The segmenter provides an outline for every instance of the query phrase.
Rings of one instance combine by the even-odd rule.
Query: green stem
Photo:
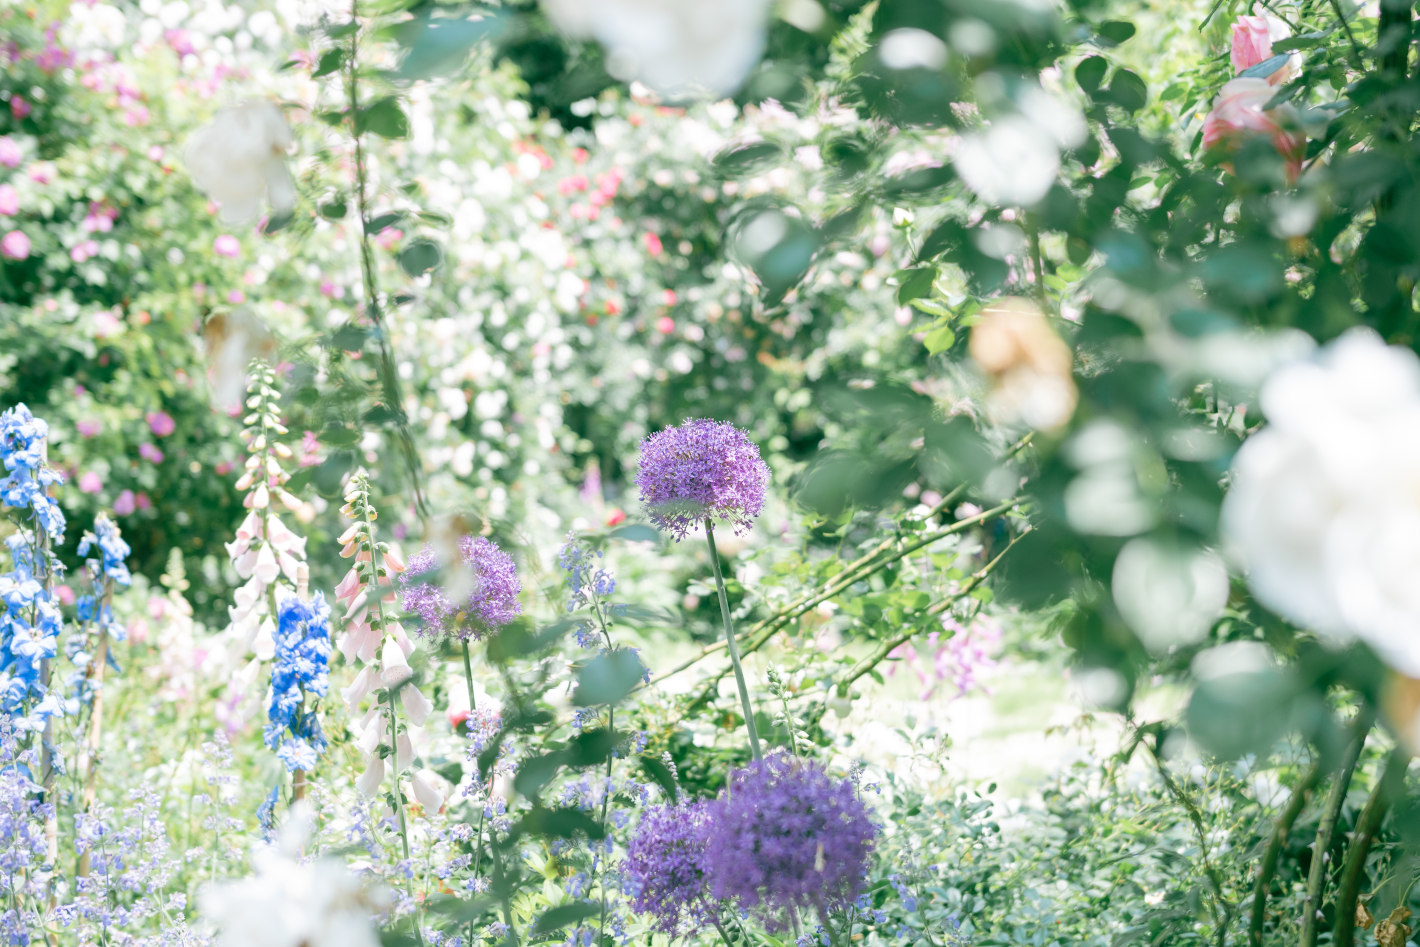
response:
[[[761,760],[763,756],[755,723],[753,709],[741,661],[740,651],[734,633],[728,598],[713,532],[712,521],[708,517],[705,521],[705,530],[709,553],[714,572],[728,649],[737,683],[752,755],[755,760]]]
[[[1311,792],[1320,779],[1322,768],[1319,762],[1312,767],[1292,794],[1287,807],[1275,824],[1255,882],[1252,912],[1249,927],[1249,944],[1253,947],[1262,947],[1264,931],[1267,899],[1272,880],[1275,875],[1281,851]]]
[[[1404,791],[1404,780],[1410,757],[1408,750],[1398,746],[1388,757],[1381,775],[1366,802],[1357,822],[1350,846],[1347,852],[1337,894],[1333,937],[1336,947],[1354,947],[1356,906],[1368,852],[1387,810],[1394,799]]]
[[[393,792],[392,796],[398,816],[398,822],[404,858],[407,863],[411,858],[405,810],[405,804],[399,779],[399,773],[397,739],[397,720],[395,706],[395,696],[397,688],[389,688],[386,692],[386,699],[390,731]],[[418,943],[423,946],[422,928],[419,917],[420,910],[417,904],[411,921]]]
[[[1318,933],[1317,916],[1321,907],[1329,850],[1337,821],[1374,717],[1369,709],[1364,708],[1358,713],[1354,735],[1326,800],[1313,847],[1312,858],[1303,905],[1302,928],[1299,947],[1315,947]]]

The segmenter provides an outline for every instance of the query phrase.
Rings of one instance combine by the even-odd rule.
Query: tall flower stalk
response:
[[[58,858],[58,829],[55,796],[54,718],[63,712],[63,704],[51,689],[51,660],[56,656],[63,620],[54,596],[55,580],[63,568],[50,550],[64,538],[65,518],[50,492],[63,478],[46,464],[47,424],[21,403],[0,415],[0,464],[7,473],[0,481],[0,504],[9,508],[18,531],[7,539],[13,571],[0,576],[0,601],[6,606],[0,622],[0,709],[10,716],[17,729],[29,732],[31,749],[38,735],[43,796],[46,864],[56,866]],[[52,868],[45,885],[49,905],[52,909],[55,889]]]
[[[751,752],[756,761],[763,758],[751,700],[739,651],[713,527],[716,520],[730,525],[738,533],[747,532],[762,509],[770,473],[756,446],[745,433],[731,425],[706,419],[694,419],[651,435],[643,442],[636,482],[649,517],[659,529],[672,535],[677,542],[699,525],[703,524],[718,594],[727,643],[743,711]]]
[[[395,548],[377,539],[375,523],[379,515],[372,502],[370,479],[362,472],[352,477],[341,513],[354,522],[341,536],[343,558],[354,558],[351,570],[336,588],[337,596],[347,603],[346,633],[339,647],[346,660],[360,659],[365,666],[343,695],[352,711],[368,697],[376,697],[360,723],[361,735],[357,744],[365,755],[366,768],[356,787],[366,798],[376,795],[384,780],[386,759],[392,758],[388,801],[394,813],[406,867],[410,859],[409,832],[401,773],[412,765],[414,753],[409,727],[401,727],[396,701],[402,705],[410,725],[422,727],[433,707],[414,684],[408,659],[416,647],[399,622],[387,616],[384,605],[395,601],[392,578],[405,570],[405,563]],[[412,795],[427,810],[436,811],[442,804],[442,793],[417,772],[410,777]],[[417,907],[412,920],[417,940],[424,942]]]
[[[235,606],[229,609],[238,654],[252,654],[244,670],[236,676],[240,684],[254,685],[262,665],[276,657],[278,602],[297,596],[305,567],[306,539],[288,528],[273,508],[278,504],[294,515],[303,511],[303,502],[284,487],[291,477],[282,464],[295,458],[293,450],[280,440],[290,432],[281,422],[276,372],[259,360],[251,364],[242,438],[249,450],[242,474],[236,483],[237,489],[247,491],[243,504],[249,511],[226,550],[238,576],[246,581],[235,594]],[[293,770],[293,795],[302,794],[305,769]]]
[[[95,520],[94,532],[85,535],[78,548],[79,555],[85,556],[97,545],[101,557],[88,560],[87,565],[92,591],[77,600],[79,619],[94,626],[94,644],[86,648],[89,658],[80,678],[80,701],[88,704],[89,713],[80,750],[79,775],[82,785],[80,811],[86,816],[92,811],[96,796],[104,707],[104,677],[109,658],[110,642],[124,640],[124,626],[113,616],[112,601],[116,586],[128,587],[131,583],[131,576],[125,561],[130,551],[117,526],[101,513]],[[79,857],[77,875],[86,878],[90,868],[90,852],[86,850]]]

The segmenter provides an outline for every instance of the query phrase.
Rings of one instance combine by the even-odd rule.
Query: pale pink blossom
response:
[[[132,490],[123,490],[114,501],[113,510],[117,515],[129,515],[133,513],[136,508],[135,496]]]
[[[18,167],[23,158],[23,153],[18,143],[8,136],[0,136],[0,165],[12,169]]]
[[[1276,92],[1267,81],[1259,78],[1245,77],[1232,80],[1224,85],[1204,123],[1202,140],[1206,149],[1221,146],[1235,150],[1242,140],[1251,135],[1267,136],[1284,160],[1289,181],[1295,182],[1301,172],[1306,140],[1300,132],[1292,130],[1296,122],[1296,112],[1290,105],[1284,104],[1272,109],[1264,108]]]
[[[15,260],[23,260],[29,257],[31,246],[30,239],[22,231],[12,230],[0,239],[0,256]]]
[[[1254,16],[1241,16],[1232,24],[1230,58],[1235,73],[1239,73],[1273,57],[1273,43],[1291,35],[1285,24],[1275,17],[1264,15]],[[1275,85],[1289,80],[1297,74],[1297,65],[1293,57],[1289,57],[1286,63],[1266,78],[1269,83]]]
[[[0,216],[15,216],[19,210],[19,199],[17,190],[10,184],[0,184]]]
[[[79,477],[78,487],[81,492],[92,494],[98,494],[102,489],[102,482],[98,474],[92,471],[87,471]]]

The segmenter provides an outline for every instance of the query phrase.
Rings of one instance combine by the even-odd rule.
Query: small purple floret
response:
[[[707,818],[713,828],[705,862],[714,899],[738,899],[741,905],[758,913],[771,928],[782,928],[792,917],[843,909],[852,904],[863,889],[877,828],[850,780],[834,780],[816,764],[780,752],[732,773],[730,787],[708,807]]]
[[[708,801],[687,804],[655,807],[645,810],[630,843],[624,868],[635,911],[655,917],[655,930],[674,937],[703,929],[715,913],[717,908],[709,898],[706,870]]]
[[[660,529],[673,534],[678,541],[706,519],[729,523],[737,534],[749,531],[763,507],[770,473],[753,441],[733,425],[706,419],[693,419],[650,435],[641,445],[640,466],[636,478],[641,500],[651,521]]]
[[[459,542],[461,559],[472,575],[454,575],[451,570],[444,575],[445,587],[428,582],[440,568],[436,552],[427,546],[409,560],[407,569],[401,576],[402,593],[401,606],[407,612],[418,615],[423,624],[418,632],[433,639],[445,635],[464,639],[480,639],[513,621],[521,612],[520,601],[521,584],[513,559],[493,542],[483,537],[464,536]],[[448,586],[457,586],[461,580],[469,591],[460,605],[449,597]]]

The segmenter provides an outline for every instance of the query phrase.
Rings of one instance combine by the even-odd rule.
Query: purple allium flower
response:
[[[718,906],[710,899],[706,867],[709,826],[708,815],[710,803],[703,801],[687,804],[646,809],[630,842],[623,870],[633,897],[632,906],[637,912],[655,916],[655,929],[673,937],[703,928],[715,914]]]
[[[437,552],[427,546],[411,558],[400,580],[403,587],[401,607],[422,618],[422,634],[432,638],[444,635],[477,640],[511,622],[522,612],[518,598],[522,585],[512,558],[491,541],[482,537],[465,536],[459,542],[461,559],[472,575],[457,574],[451,569],[445,576],[445,587],[418,581],[420,576],[439,571]],[[464,604],[455,604],[453,597],[459,597]]]
[[[707,816],[711,829],[705,862],[712,894],[716,899],[738,898],[744,907],[757,910],[771,927],[786,924],[785,916],[812,910],[820,914],[849,906],[863,888],[877,828],[850,780],[833,780],[819,765],[779,752],[734,772],[726,791],[709,806]]]
[[[755,444],[735,426],[706,419],[694,419],[650,435],[641,445],[640,465],[636,478],[641,500],[652,522],[660,529],[674,534],[677,542],[706,518],[731,524],[737,533],[747,532],[762,509],[770,473]]]

